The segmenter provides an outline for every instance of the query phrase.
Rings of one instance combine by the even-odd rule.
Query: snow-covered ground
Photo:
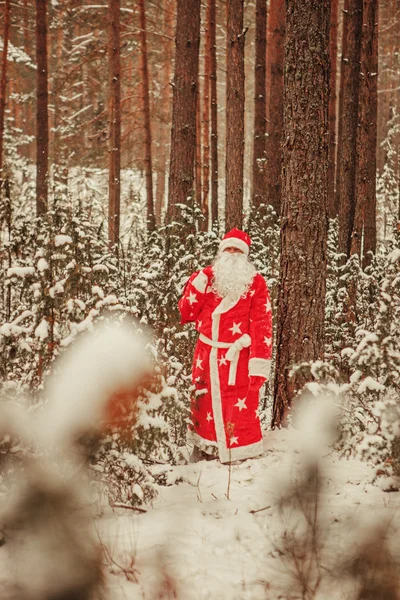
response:
[[[320,458],[318,470],[321,486],[316,510],[314,488],[306,485],[301,493],[295,483],[302,478],[308,455],[294,429],[266,433],[264,456],[230,467],[214,461],[171,467],[156,467],[155,473],[165,472],[168,485],[159,487],[159,494],[152,508],[141,514],[122,509],[107,514],[96,525],[98,534],[110,554],[113,573],[107,578],[109,597],[115,600],[138,598],[164,598],[230,600],[245,600],[289,598],[353,598],[358,585],[350,575],[349,566],[362,548],[364,540],[382,526],[377,538],[382,545],[386,534],[390,538],[392,555],[396,554],[396,534],[400,523],[395,511],[400,502],[400,493],[386,493],[370,483],[373,471],[360,461],[341,459],[331,451]],[[306,572],[310,586],[317,582],[315,594],[300,583]],[[304,514],[317,526],[306,528]]]

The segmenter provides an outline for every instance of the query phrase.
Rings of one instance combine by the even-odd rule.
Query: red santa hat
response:
[[[249,253],[250,246],[251,244],[251,240],[247,233],[236,228],[226,233],[221,241],[219,247],[219,251],[222,252],[229,247],[234,247],[238,249],[242,252],[247,256]]]

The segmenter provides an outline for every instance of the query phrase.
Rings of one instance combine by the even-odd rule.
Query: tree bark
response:
[[[202,197],[202,166],[201,143],[202,143],[201,136],[201,116],[200,85],[200,81],[199,79],[197,89],[196,116],[196,149],[195,172],[195,191],[196,203],[198,207],[201,207]]]
[[[196,149],[196,110],[198,79],[198,67],[200,32],[200,0],[178,0],[177,11],[175,68],[173,91],[173,105],[168,199],[167,222],[172,223],[179,215],[178,204],[187,204],[188,198],[193,192],[193,184]]]
[[[351,248],[351,237],[353,229],[355,206],[355,188],[356,166],[358,110],[362,21],[362,0],[349,0],[348,6],[347,23],[345,29],[346,38],[343,43],[346,52],[342,57],[342,73],[343,81],[341,82],[343,97],[341,123],[341,150],[338,163],[339,207],[339,252],[349,257]]]
[[[216,44],[216,0],[209,0],[210,12],[210,89],[211,111],[211,215],[212,227],[218,229],[219,224],[218,215],[218,178],[219,174],[218,159],[218,112],[217,89],[217,67]]]
[[[46,212],[48,207],[49,143],[48,100],[48,67],[47,44],[47,0],[36,0],[36,61],[37,65],[36,88],[37,103],[36,108],[36,210],[38,216]]]
[[[252,208],[259,209],[260,205],[266,204],[267,183],[266,172],[266,39],[267,17],[267,4],[266,0],[256,0],[256,8],[255,69],[254,127],[253,150],[252,191]]]
[[[268,123],[267,128],[268,134],[266,142],[267,172],[267,200],[279,217],[281,210],[282,161],[283,119],[283,74],[285,46],[285,0],[271,0],[269,6],[268,25],[267,60],[269,71],[267,73],[268,81]]]
[[[211,59],[210,29],[211,11],[211,2],[208,0],[206,12],[206,28],[205,45],[204,68],[203,106],[202,118],[203,134],[203,180],[202,201],[201,206],[204,219],[202,226],[204,231],[208,231],[209,213],[210,170],[210,91]]]
[[[336,89],[337,81],[337,61],[338,45],[337,41],[338,37],[338,0],[331,0],[330,40],[330,62],[331,66],[330,77],[329,121],[329,152],[328,175],[328,215],[333,220],[337,215],[337,208],[335,202],[335,177],[336,155],[336,131],[337,93]]]
[[[377,161],[377,142],[378,66],[378,30],[379,0],[371,1],[363,0],[363,30],[361,60],[361,72],[363,76],[361,80],[359,118],[359,137],[357,153],[358,160],[356,190],[356,206],[363,205],[364,244],[362,264],[364,268],[370,264],[372,254],[376,253],[377,232],[376,227],[376,183]]]
[[[245,80],[244,61],[245,33],[243,26],[243,19],[244,5],[243,0],[229,0],[227,6],[227,71],[226,94],[226,186],[225,225],[227,231],[234,227],[241,229],[243,221],[244,133],[244,111],[245,93],[244,84]]]
[[[171,97],[171,66],[173,54],[173,41],[167,38],[173,38],[174,34],[174,15],[171,0],[167,0],[164,4],[164,29],[167,37],[164,41],[164,48],[165,62],[163,67],[161,84],[162,88],[162,112],[161,133],[158,151],[159,156],[156,195],[156,223],[161,226],[164,209],[166,204],[165,199],[166,192],[165,188],[167,165],[167,153],[170,142]]]
[[[339,164],[341,163],[343,131],[343,108],[345,71],[347,52],[347,42],[349,23],[349,0],[344,0],[343,5],[342,17],[343,19],[342,29],[341,52],[340,74],[339,93],[338,122],[337,140],[336,161],[336,167],[335,204],[334,213],[339,216],[340,196],[340,183]]]
[[[108,0],[108,73],[109,77],[108,100],[109,137],[108,142],[109,162],[109,240],[111,244],[118,244],[119,239],[120,221],[120,179],[121,157],[121,90],[120,67],[120,0]]]
[[[139,0],[140,22],[140,37],[141,59],[142,81],[142,96],[144,123],[145,139],[145,162],[146,184],[147,206],[147,227],[148,231],[154,231],[155,227],[155,219],[153,193],[153,180],[152,149],[151,119],[150,108],[149,75],[147,52],[147,37],[145,0]]]
[[[5,117],[6,96],[7,80],[8,52],[8,44],[10,32],[10,12],[11,0],[5,0],[4,11],[3,47],[0,88],[0,187],[3,180],[3,165],[4,143]]]
[[[326,212],[328,177],[328,152],[329,46],[330,0],[286,0],[285,82],[283,168],[283,189],[282,224],[280,241],[281,251],[278,299],[276,372],[274,387],[273,426],[283,424],[295,394],[306,382],[305,377],[298,374],[290,377],[290,369],[297,364],[323,358],[326,282],[327,238],[327,216]]]

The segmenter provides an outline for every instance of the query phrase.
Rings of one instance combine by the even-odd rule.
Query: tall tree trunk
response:
[[[335,214],[339,216],[340,198],[340,180],[339,165],[342,160],[343,120],[344,83],[345,79],[345,72],[347,57],[347,43],[349,23],[349,0],[344,0],[343,3],[342,20],[343,18],[342,27],[341,54],[339,93],[338,119],[337,138],[336,161],[336,171],[335,175],[336,179],[335,192]]]
[[[341,150],[337,166],[338,170],[339,200],[339,251],[349,257],[351,246],[351,238],[354,220],[355,200],[356,155],[357,137],[358,109],[360,70],[361,36],[362,30],[362,6],[363,0],[349,0],[346,26],[344,30],[346,37],[343,43],[346,52],[342,57],[342,74],[343,80],[341,84],[343,96],[341,138],[340,142]]]
[[[330,42],[330,62],[331,66],[330,77],[329,121],[329,152],[328,175],[328,216],[332,219],[337,216],[337,208],[335,204],[335,176],[336,142],[336,133],[337,93],[336,89],[337,79],[338,27],[338,0],[331,0]]]
[[[153,193],[153,181],[152,150],[151,120],[150,109],[149,78],[148,60],[147,55],[147,41],[146,18],[145,0],[139,0],[140,22],[140,36],[141,58],[142,82],[142,95],[145,137],[145,163],[146,183],[147,205],[147,229],[154,232],[155,226],[155,219]]]
[[[8,44],[10,32],[10,10],[11,0],[5,0],[4,11],[3,47],[1,72],[0,91],[0,187],[3,180],[3,165],[4,143],[5,117],[6,96],[7,78],[8,54]]]
[[[163,213],[165,206],[165,195],[167,163],[167,152],[170,141],[170,134],[171,90],[170,82],[171,74],[171,65],[173,52],[174,20],[173,6],[171,0],[166,0],[164,4],[164,30],[167,37],[164,41],[164,49],[165,61],[163,69],[161,82],[163,99],[162,104],[162,120],[160,128],[161,132],[158,151],[159,158],[158,163],[157,185],[156,192],[156,221],[158,225],[161,225]]]
[[[37,75],[36,80],[37,84],[36,91],[37,98],[36,113],[36,209],[38,216],[46,212],[48,207],[49,143],[48,100],[48,67],[47,44],[47,0],[36,0],[36,53]]]
[[[376,227],[376,182],[377,160],[377,145],[378,63],[378,30],[379,0],[372,2],[364,0],[363,5],[363,33],[361,63],[361,71],[364,77],[361,81],[359,131],[359,142],[357,151],[358,161],[358,169],[356,195],[358,205],[360,199],[363,198],[364,210],[364,241],[363,264],[364,268],[370,263],[371,255],[376,253],[377,232]]]
[[[108,84],[108,103],[109,137],[108,143],[109,161],[109,240],[111,244],[118,244],[119,239],[120,221],[120,179],[121,157],[121,90],[120,67],[120,0],[108,0],[108,73],[109,77]]]
[[[252,190],[252,208],[257,209],[262,204],[266,203],[267,182],[266,175],[266,39],[267,17],[267,4],[266,0],[256,0],[256,8],[255,68],[254,130],[253,147]]]
[[[196,147],[196,111],[198,76],[198,67],[200,32],[200,0],[178,0],[177,11],[175,66],[173,93],[173,105],[168,199],[167,222],[172,223],[179,215],[179,204],[187,204],[188,197],[193,193],[193,184]]]
[[[219,174],[218,159],[218,112],[217,89],[217,67],[216,44],[216,0],[208,0],[210,8],[210,86],[211,111],[211,215],[212,227],[218,229],[218,178]]]
[[[227,231],[234,227],[241,228],[243,223],[244,153],[244,114],[245,92],[244,85],[245,79],[244,62],[245,32],[243,28],[243,19],[244,5],[243,0],[229,0],[227,4],[227,67],[226,100],[226,192],[225,215],[225,226]]]
[[[211,63],[210,25],[211,15],[211,5],[210,0],[208,0],[206,12],[206,28],[205,45],[204,68],[203,106],[202,118],[203,132],[203,181],[202,202],[201,206],[204,219],[202,226],[204,231],[208,231],[209,213],[209,201],[210,179],[210,85]]]
[[[282,152],[283,130],[283,74],[285,43],[285,0],[270,0],[268,23],[267,61],[270,71],[269,75],[268,90],[268,135],[266,143],[267,169],[267,203],[271,204],[279,217],[281,210],[282,176]]]
[[[201,116],[200,83],[200,79],[199,77],[197,89],[196,114],[196,149],[195,172],[195,194],[197,206],[201,208],[202,194],[202,159],[201,146],[202,142],[201,137]]]
[[[273,425],[279,425],[284,422],[293,398],[306,380],[298,374],[290,378],[290,371],[293,365],[322,358],[324,353],[324,335],[326,276],[327,234],[326,212],[328,177],[328,151],[329,43],[330,0],[286,0],[285,88],[283,166],[283,195],[281,241],[280,284],[278,296],[276,372],[274,390]]]

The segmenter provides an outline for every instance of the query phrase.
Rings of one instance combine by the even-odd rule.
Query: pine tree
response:
[[[149,73],[147,53],[146,7],[145,6],[145,0],[139,0],[140,22],[140,36],[141,58],[142,84],[142,94],[145,140],[145,161],[146,183],[147,205],[147,229],[152,232],[155,228],[155,219],[153,193],[153,174],[152,151],[151,117],[150,108]]]
[[[108,140],[109,164],[109,239],[111,244],[118,244],[119,240],[120,222],[120,181],[121,159],[121,81],[120,74],[121,70],[120,59],[120,0],[108,0],[108,82],[109,86],[108,97],[108,110],[109,136]]]
[[[49,126],[48,103],[48,69],[47,40],[47,0],[36,0],[36,51],[37,73],[36,95],[37,99],[36,110],[36,204],[37,216],[47,212],[48,202],[49,152]]]
[[[304,383],[301,376],[290,376],[290,369],[298,363],[322,358],[324,351],[324,330],[326,283],[327,227],[326,204],[327,200],[329,65],[329,38],[330,0],[287,0],[286,21],[284,136],[286,141],[283,150],[283,202],[281,236],[280,283],[278,295],[276,372],[274,386],[273,425],[279,425],[285,421],[291,402]]]
[[[179,214],[179,205],[185,205],[193,191],[194,170],[196,153],[196,110],[198,79],[198,66],[200,35],[200,0],[178,0],[177,13],[175,63],[175,69],[173,89],[173,105],[168,199],[167,222],[171,223],[175,221]]]
[[[284,65],[285,23],[285,0],[271,0],[269,4],[268,21],[267,50],[267,96],[268,100],[267,113],[268,124],[267,129],[268,134],[266,142],[267,170],[267,203],[273,206],[276,213],[279,217],[281,211],[282,167],[283,121],[284,89],[283,77]]]
[[[11,0],[5,0],[4,9],[4,19],[3,42],[3,46],[1,70],[0,91],[0,188],[3,180],[4,142],[5,114],[7,83],[8,50],[8,45],[10,29],[10,14]]]
[[[339,218],[339,251],[349,258],[351,246],[351,238],[354,220],[355,202],[355,187],[357,144],[358,104],[359,98],[360,61],[362,25],[362,0],[349,0],[347,18],[343,48],[345,52],[342,56],[342,74],[343,80],[341,81],[342,93],[341,139],[339,139],[340,149],[337,166],[338,170]]]
[[[219,174],[218,159],[218,112],[217,89],[217,67],[216,44],[216,0],[209,0],[210,14],[210,90],[211,112],[211,138],[210,142],[211,146],[211,220],[213,228],[218,229],[218,178]]]
[[[225,226],[227,231],[234,227],[241,228],[243,221],[244,134],[245,73],[244,68],[245,32],[243,28],[243,20],[244,4],[243,0],[230,0],[227,5],[227,74],[226,97],[226,165],[225,169],[226,177]]]
[[[255,9],[256,11],[256,37],[255,42],[256,46],[255,55],[255,81],[254,102],[255,106],[254,117],[253,150],[252,185],[252,205],[254,209],[258,209],[261,204],[266,204],[266,186],[267,188],[266,169],[266,39],[267,17],[267,5],[266,0],[257,0]]]

